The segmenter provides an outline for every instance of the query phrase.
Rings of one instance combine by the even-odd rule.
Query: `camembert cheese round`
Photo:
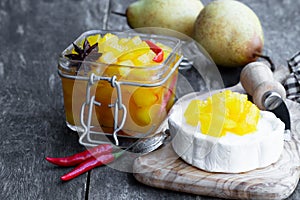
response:
[[[184,98],[174,105],[170,113],[169,122],[170,131],[174,136],[172,143],[174,151],[185,161],[190,164],[203,170],[211,172],[234,173],[240,173],[268,166],[278,160],[283,150],[284,142],[284,123],[272,113],[267,111],[260,111],[260,117],[258,122],[256,131],[242,136],[234,133],[228,132],[223,137],[215,137],[201,133],[200,125],[196,126],[193,126],[187,123],[184,114],[192,98]],[[194,96],[193,98],[200,98]]]

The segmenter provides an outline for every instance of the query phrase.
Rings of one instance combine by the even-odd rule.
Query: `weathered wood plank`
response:
[[[44,156],[63,156],[78,152],[85,149],[78,144],[78,134],[69,131],[64,123],[64,116],[61,85],[57,72],[57,59],[60,52],[85,30],[102,26],[107,18],[108,1],[71,1],[67,0],[57,1],[48,0],[38,1],[25,0],[21,1],[5,1],[0,2],[0,43],[2,50],[0,56],[0,133],[1,137],[0,144],[0,199],[85,199],[87,173],[67,183],[62,183],[59,177],[71,169],[55,167],[44,160]],[[102,7],[102,3],[107,6]]]
[[[85,195],[85,189],[86,175],[83,176],[71,182],[64,184],[58,178],[70,169],[58,168],[48,163],[44,159],[45,156],[64,156],[82,150],[77,142],[78,138],[76,134],[66,129],[63,122],[64,118],[62,114],[53,108],[46,102],[42,102],[29,96],[37,94],[23,88],[10,87],[6,89],[7,94],[0,92],[1,96],[5,98],[1,105],[10,108],[9,110],[4,109],[4,114],[1,118],[0,128],[1,133],[0,170],[0,188],[2,188],[0,192],[0,199],[82,199]],[[14,94],[13,89],[18,90],[18,94]]]
[[[1,0],[0,7],[0,45],[2,49],[0,56],[0,133],[1,137],[0,144],[1,148],[0,155],[0,199],[85,199],[87,173],[67,183],[61,183],[58,178],[69,170],[52,166],[44,161],[44,156],[62,156],[77,152],[84,149],[78,144],[77,135],[66,129],[64,122],[62,95],[60,81],[56,73],[57,57],[62,50],[84,31],[91,29],[113,29],[124,30],[128,29],[126,18],[112,14],[108,10],[125,13],[126,7],[135,0],[86,0],[82,1],[74,0],[63,0],[59,1],[49,0],[34,1],[28,0]],[[297,9],[300,5],[300,1],[286,1],[276,0],[258,1],[242,0],[255,10],[261,19],[266,34],[266,50],[275,60],[276,64],[285,65],[285,60],[298,50],[299,39],[299,19]],[[107,167],[92,170],[89,194],[91,199],[106,197],[113,199],[152,199],[156,198],[167,199],[212,199],[192,195],[161,190],[142,185],[133,179],[132,175],[116,171]],[[299,185],[295,192],[289,199],[299,199],[300,195]],[[210,0],[204,0],[205,4]]]
[[[103,167],[92,171],[91,176],[90,188],[89,199],[93,200],[104,199],[118,200],[139,199],[178,199],[191,200],[196,198],[200,200],[200,198],[190,194],[178,193],[174,192],[150,187],[142,184],[135,180],[131,173],[120,172],[108,167]]]
[[[297,24],[298,20],[296,16],[296,2],[283,2],[279,0],[273,1],[257,1],[243,0],[243,2],[250,6],[257,14],[261,20],[264,30],[266,39],[265,42],[265,52],[272,57],[276,65],[285,65],[285,60],[295,52],[298,50],[296,41],[300,42],[300,38],[295,36],[296,32],[291,33],[290,35],[284,33],[289,29],[299,29],[293,25]],[[198,196],[165,190],[157,189],[142,185],[133,179],[132,175],[117,171],[108,167],[101,167],[101,168],[93,170],[90,177],[90,183],[89,198],[92,199],[208,199],[218,199],[216,198]],[[128,30],[129,26],[127,24],[126,19],[127,18],[110,13],[107,28],[111,30]],[[133,0],[111,0],[110,10],[124,14],[127,7]],[[235,83],[238,79],[231,72],[225,71],[224,73],[225,80],[228,85]],[[299,185],[293,194],[289,199],[297,199],[299,196]],[[203,4],[207,4],[210,0],[203,0]],[[284,20],[286,23],[282,24]]]

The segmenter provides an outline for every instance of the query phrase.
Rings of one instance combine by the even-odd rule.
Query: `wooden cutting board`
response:
[[[296,187],[300,176],[300,104],[287,100],[286,102],[291,115],[292,137],[291,141],[285,142],[284,146],[284,150],[278,162],[267,167],[255,170],[245,173],[234,174],[216,173],[205,172],[186,163],[174,152],[170,143],[164,146],[160,149],[156,151],[136,159],[133,166],[135,174],[135,178],[142,183],[155,187],[200,195],[210,196],[222,198],[235,199],[284,199],[291,195]]]

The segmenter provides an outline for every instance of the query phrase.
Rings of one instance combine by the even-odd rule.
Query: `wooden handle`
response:
[[[240,80],[241,83],[247,93],[253,97],[253,101],[260,109],[264,110],[266,109],[263,104],[262,99],[263,96],[266,92],[271,91],[276,92],[280,95],[283,100],[286,96],[286,92],[284,88],[279,82],[274,79],[273,74],[269,67],[263,63],[259,62],[253,62],[245,66],[241,73]]]

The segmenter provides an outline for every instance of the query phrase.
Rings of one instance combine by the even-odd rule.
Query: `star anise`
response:
[[[81,48],[74,43],[72,43],[76,54],[74,53],[65,55],[65,57],[66,57],[74,61],[76,62],[74,62],[72,62],[71,66],[76,68],[77,73],[82,63],[82,61],[91,61],[89,62],[96,61],[102,54],[98,52],[98,43],[95,43],[95,44],[91,46],[88,40],[86,38],[83,45],[83,48]],[[79,61],[77,62],[75,61]]]

